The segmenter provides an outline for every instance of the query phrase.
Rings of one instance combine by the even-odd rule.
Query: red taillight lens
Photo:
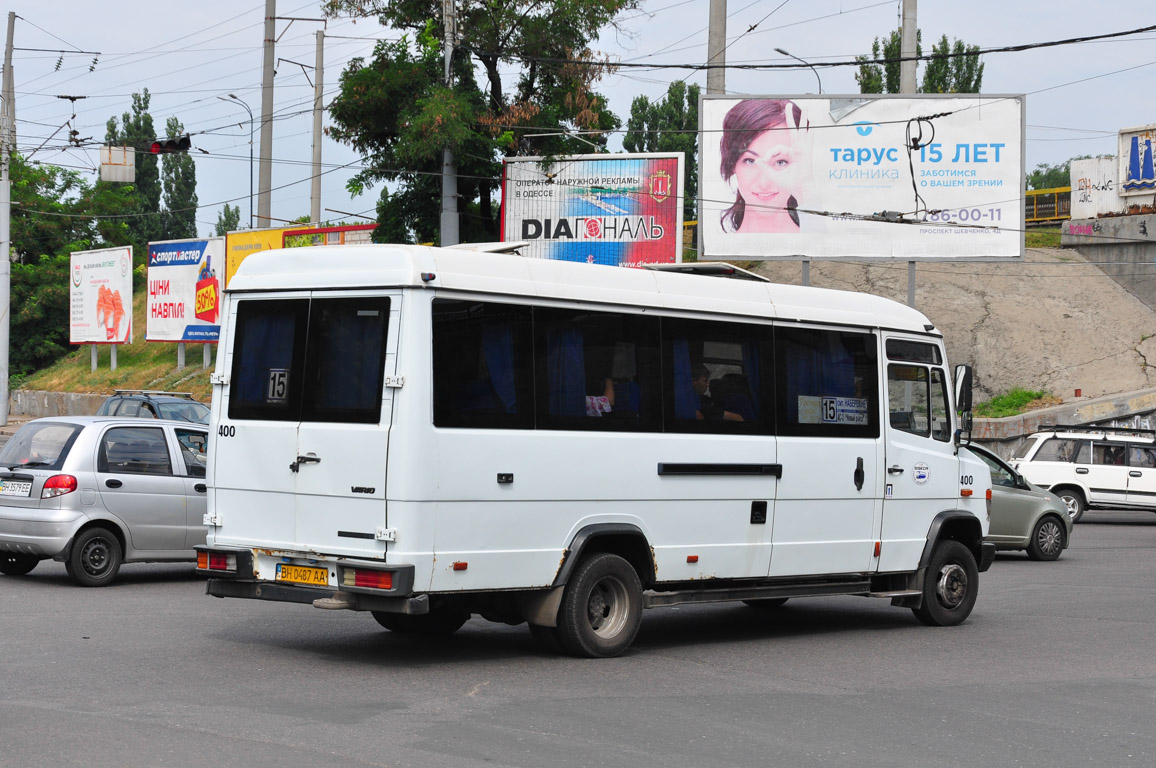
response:
[[[213,552],[199,551],[197,554],[197,567],[199,570],[232,571],[236,570],[236,555]]]
[[[392,588],[392,572],[386,571],[347,569],[343,570],[343,584],[347,586],[365,587],[388,590]]]
[[[52,498],[68,494],[76,490],[78,486],[78,481],[74,476],[61,474],[50,477],[46,480],[42,490],[41,499]]]

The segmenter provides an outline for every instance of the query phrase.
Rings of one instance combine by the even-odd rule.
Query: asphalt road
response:
[[[1076,528],[1072,547],[1055,563],[1033,563],[1021,554],[1001,555],[983,580],[976,610],[965,626],[933,629],[918,624],[909,611],[861,598],[796,599],[775,615],[734,604],[648,611],[636,644],[625,657],[601,661],[560,657],[538,650],[525,629],[472,620],[452,638],[433,641],[389,634],[366,615],[208,597],[190,565],[125,565],[119,584],[99,590],[73,587],[58,563],[43,563],[28,577],[0,577],[0,766],[346,766],[787,766],[968,766],[1152,766],[1156,761],[1153,708],[1156,686],[1156,514],[1134,512],[1090,512]]]

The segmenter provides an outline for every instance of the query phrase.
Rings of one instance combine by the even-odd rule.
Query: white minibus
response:
[[[209,576],[207,594],[366,612],[389,631],[425,634],[452,633],[473,615],[511,624],[526,622],[541,643],[578,656],[616,656],[629,648],[646,608],[696,602],[741,601],[769,611],[791,598],[846,594],[887,598],[930,625],[956,625],[968,617],[995,549],[987,543],[990,472],[958,445],[970,422],[970,370],[960,365],[951,388],[942,335],[918,310],[872,295],[683,273],[694,266],[636,270],[422,246],[357,245],[258,252],[244,260],[225,293],[212,401],[207,543],[198,549],[198,571]],[[702,270],[755,277],[717,263]]]

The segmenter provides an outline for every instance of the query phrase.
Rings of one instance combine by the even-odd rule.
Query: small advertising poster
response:
[[[70,304],[70,343],[128,343],[132,335],[132,247],[127,246],[89,251],[76,252],[71,255]]]
[[[502,241],[528,241],[529,246],[520,250],[523,256],[632,267],[655,263],[681,262],[683,206],[683,153],[651,154],[589,155],[561,157],[544,167],[541,158],[529,157],[507,158],[504,167],[502,202]]]
[[[146,341],[216,343],[219,333],[221,288],[217,273],[217,267],[224,262],[225,237],[149,243],[148,261]]]
[[[1024,97],[1020,95],[906,95],[703,97],[700,113],[699,233],[703,259],[788,259],[1017,260],[1024,254]]]

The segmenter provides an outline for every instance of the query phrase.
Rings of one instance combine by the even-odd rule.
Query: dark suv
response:
[[[156,418],[184,421],[201,424],[208,424],[210,411],[208,406],[195,400],[191,393],[144,390],[118,390],[102,404],[96,415],[101,416]]]

